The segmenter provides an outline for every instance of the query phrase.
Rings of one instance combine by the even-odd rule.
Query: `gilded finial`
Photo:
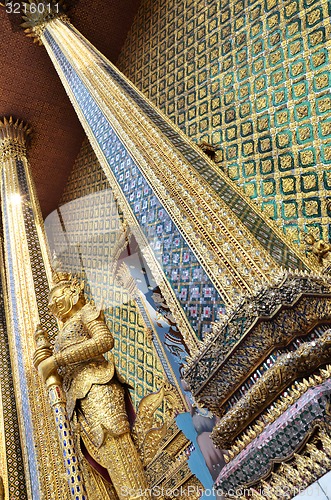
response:
[[[24,22],[21,25],[27,36],[33,38],[33,42],[43,46],[42,35],[47,26],[47,23],[56,18],[60,18],[64,21],[69,22],[69,19],[66,15],[67,7],[63,0],[28,0],[28,2],[23,2],[22,7],[22,17]]]
[[[28,140],[32,130],[28,124],[18,119],[15,121],[11,115],[9,118],[5,117],[0,118],[0,156],[2,160],[13,158],[22,158],[26,156],[26,148]]]
[[[7,139],[16,140],[25,144],[28,137],[31,134],[32,130],[27,123],[19,119],[16,120],[15,121],[12,116],[8,117],[10,118],[4,117],[0,119],[0,141],[3,141]]]

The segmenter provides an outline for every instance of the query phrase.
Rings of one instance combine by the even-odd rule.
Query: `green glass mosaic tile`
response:
[[[254,198],[267,216],[283,220],[284,232],[294,235],[294,242],[301,242],[308,227],[307,219],[320,228],[322,237],[329,239],[328,211],[326,204],[329,187],[329,174],[323,174],[331,162],[331,104],[329,63],[330,59],[330,31],[331,2],[316,0],[291,0],[284,2],[277,0],[231,0],[198,2],[181,0],[177,2],[157,0],[143,0],[118,61],[119,68],[161,109],[197,143],[203,139],[225,150],[220,167],[250,195]],[[156,79],[152,85],[151,74],[154,63]],[[273,177],[274,183],[272,194],[267,187]],[[293,184],[285,190],[284,185],[289,185],[289,176],[293,176]],[[311,199],[312,194],[318,198],[318,203]],[[147,77],[140,78],[145,69]]]

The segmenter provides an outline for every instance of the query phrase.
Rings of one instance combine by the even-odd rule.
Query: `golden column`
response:
[[[26,143],[30,130],[22,122],[4,118],[0,124],[1,205],[4,237],[5,271],[7,286],[7,299],[6,316],[16,398],[17,404],[25,472],[27,483],[28,497],[35,499],[61,500],[70,498],[67,484],[64,478],[66,474],[50,407],[43,387],[32,361],[35,348],[34,331],[39,323],[54,336],[57,329],[57,324],[49,313],[47,304],[50,269],[43,230],[43,224],[39,206],[30,174],[26,150]]]
[[[15,499],[24,500],[28,499],[26,479],[24,472],[23,453],[20,436],[17,407],[15,399],[15,386],[13,378],[11,359],[11,350],[9,346],[9,333],[7,328],[6,317],[7,295],[4,262],[2,229],[1,227],[0,246],[0,356],[0,499]]]
[[[178,249],[183,257],[196,264],[197,276],[206,276],[204,284],[216,298],[213,305],[215,311],[233,305],[243,293],[251,293],[263,283],[270,283],[281,265],[291,268],[306,269],[312,266],[272,223],[264,218],[256,206],[175,125],[146,99],[130,82],[71,25],[66,15],[61,10],[61,2],[38,2],[38,7],[30,0],[31,4],[24,4],[23,23],[27,33],[45,47],[59,75],[129,224],[186,340],[192,351],[197,347],[197,323],[190,315],[190,304],[182,295],[178,282],[193,281],[192,277],[186,278],[182,265],[173,273],[175,265],[165,264]],[[211,303],[200,300],[197,316],[201,318]],[[178,237],[170,239],[175,231]]]

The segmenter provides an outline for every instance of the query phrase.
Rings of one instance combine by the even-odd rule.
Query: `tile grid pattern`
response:
[[[312,231],[318,237],[328,239],[331,231],[328,219],[331,213],[328,203],[331,187],[331,104],[329,63],[330,59],[330,1],[310,0],[226,0],[218,1],[172,0],[143,0],[118,61],[119,68],[161,109],[185,132],[195,141],[209,141],[220,147],[221,167],[260,205],[266,216],[280,221],[286,234],[297,243],[302,242],[304,232]]]

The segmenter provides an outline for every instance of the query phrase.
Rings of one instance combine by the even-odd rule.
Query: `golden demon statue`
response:
[[[157,444],[167,430],[166,423],[156,429],[153,419],[154,412],[160,405],[166,395],[174,397],[169,387],[164,386],[157,393],[146,396],[140,403],[134,426],[131,431],[125,404],[125,380],[116,372],[113,355],[110,351],[114,344],[113,336],[106,324],[102,313],[93,305],[85,300],[83,289],[84,285],[66,273],[54,273],[54,285],[50,292],[49,301],[50,309],[60,322],[61,328],[55,340],[53,355],[49,349],[45,360],[45,350],[38,348],[35,353],[34,362],[44,382],[57,371],[63,377],[63,388],[66,394],[68,415],[70,420],[74,418],[78,422],[79,436],[88,453],[96,462],[107,470],[119,499],[152,498],[146,482],[143,465],[150,460],[157,450]]]

